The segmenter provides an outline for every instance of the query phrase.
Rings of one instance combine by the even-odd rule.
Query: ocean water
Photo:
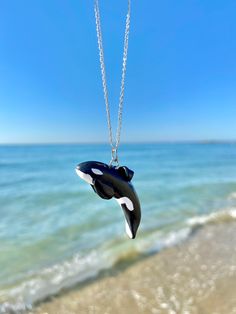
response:
[[[0,313],[6,313],[10,311],[17,313],[31,308],[33,304],[64,289],[98,275],[101,270],[111,267],[118,261],[134,255],[158,251],[164,248],[178,243],[189,237],[196,226],[211,223],[219,223],[236,218],[236,144],[128,144],[120,147],[120,161],[136,172],[132,181],[140,198],[142,209],[142,219],[136,240],[131,240],[126,236],[123,213],[115,200],[102,200],[92,191],[91,187],[79,178],[75,172],[75,166],[82,161],[93,160],[110,162],[110,149],[108,145],[83,145],[54,145],[0,146]]]

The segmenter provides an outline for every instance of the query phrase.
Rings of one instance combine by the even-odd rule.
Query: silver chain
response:
[[[128,10],[126,18],[126,23],[124,41],[123,60],[121,81],[119,101],[118,112],[118,121],[116,133],[116,139],[114,144],[113,140],[112,127],[111,123],[110,112],[110,108],[108,94],[106,75],[104,56],[103,43],[102,37],[101,22],[99,8],[99,4],[98,0],[94,0],[94,5],[96,25],[99,53],[101,72],[103,89],[104,93],[104,97],[106,108],[107,121],[108,125],[109,135],[109,141],[112,148],[112,159],[110,165],[114,162],[118,164],[118,159],[117,152],[120,141],[120,137],[122,124],[122,117],[124,97],[125,83],[126,70],[128,49],[129,36],[130,26],[131,0],[128,0]]]

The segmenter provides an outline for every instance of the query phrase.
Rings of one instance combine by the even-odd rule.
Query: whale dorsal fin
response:
[[[107,183],[102,183],[98,180],[95,179],[93,184],[92,187],[94,190],[101,198],[106,199],[111,199],[114,195],[114,191],[112,187]]]
[[[127,181],[131,181],[132,177],[133,179],[134,172],[125,166],[120,166],[117,170],[120,175]]]

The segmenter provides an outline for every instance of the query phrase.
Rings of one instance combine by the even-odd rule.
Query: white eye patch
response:
[[[99,175],[103,175],[103,172],[101,170],[94,168],[91,169],[91,170],[94,174]]]

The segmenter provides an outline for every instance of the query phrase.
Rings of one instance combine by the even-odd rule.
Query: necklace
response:
[[[113,162],[118,164],[118,157],[117,152],[120,141],[121,128],[122,124],[122,117],[124,97],[125,83],[126,70],[128,51],[129,35],[130,25],[130,21],[131,5],[130,0],[128,0],[128,10],[126,18],[126,23],[124,41],[123,57],[123,61],[121,81],[119,102],[118,111],[118,121],[116,133],[116,140],[114,144],[113,138],[111,122],[110,115],[110,110],[108,94],[106,76],[103,45],[100,14],[98,0],[95,0],[94,6],[96,25],[100,62],[102,81],[103,89],[104,93],[104,97],[106,108],[107,121],[109,134],[109,141],[112,148],[112,158],[110,163],[112,164]]]
[[[102,81],[106,111],[107,120],[109,135],[109,140],[112,151],[112,158],[109,165],[101,162],[93,161],[89,161],[78,164],[75,170],[79,177],[91,185],[94,191],[102,198],[107,200],[113,197],[115,198],[123,210],[125,218],[125,226],[126,232],[130,238],[134,239],[141,220],[141,211],[139,199],[131,182],[134,172],[125,166],[119,166],[118,155],[117,153],[120,142],[120,138],[122,122],[122,117],[124,97],[125,81],[127,58],[129,38],[131,5],[131,0],[128,0],[128,10],[126,18],[125,34],[124,39],[123,61],[121,81],[119,102],[118,111],[118,121],[115,141],[113,140],[113,136],[110,115],[110,109],[107,86],[105,66],[103,45],[100,14],[98,0],[94,0],[94,6],[98,44]]]

